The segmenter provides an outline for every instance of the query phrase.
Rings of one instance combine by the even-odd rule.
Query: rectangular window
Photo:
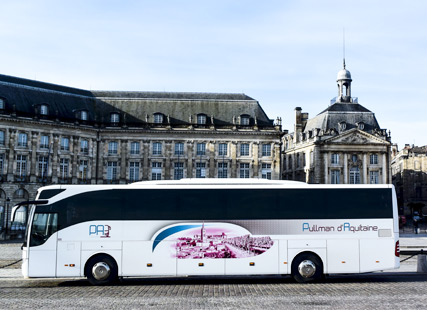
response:
[[[271,156],[271,145],[269,144],[263,144],[262,147],[262,156]]]
[[[249,144],[241,144],[240,151],[240,156],[249,156]]]
[[[4,161],[4,154],[0,154],[0,177],[3,173]]]
[[[45,135],[42,135],[40,138],[40,149],[48,149],[49,147],[49,136]]]
[[[261,173],[262,175],[262,179],[267,179],[271,180],[271,164],[267,164],[263,163],[262,165],[262,169]]]
[[[48,170],[48,157],[46,156],[40,156],[38,162],[38,173],[39,177],[44,178],[48,175],[47,168]]]
[[[17,169],[16,174],[21,177],[26,175],[27,164],[26,157],[25,155],[17,155]]]
[[[110,117],[110,119],[111,123],[115,124],[119,123],[120,119],[120,115],[117,113],[112,113]]]
[[[60,176],[58,176],[62,179],[67,179],[69,175],[69,159],[63,158],[61,158],[60,161]]]
[[[360,171],[358,167],[354,167],[350,169],[350,174],[349,183],[352,184],[360,184]]]
[[[375,165],[378,164],[378,155],[376,154],[371,154],[370,157],[370,163],[371,165]]]
[[[131,142],[130,147],[131,147],[130,152],[131,155],[136,155],[140,154],[140,143],[138,142]]]
[[[5,133],[4,131],[0,131],[0,145],[5,145]]]
[[[331,170],[331,184],[340,184],[340,171],[338,170]]]
[[[78,174],[78,178],[82,181],[84,181],[88,179],[88,161],[86,160],[80,160],[80,162]]]
[[[153,142],[153,147],[152,154],[155,155],[161,155],[162,153],[162,143],[156,142],[154,144]]]
[[[247,116],[241,116],[241,117],[240,121],[241,125],[249,125],[250,123],[250,118]]]
[[[80,145],[80,152],[85,155],[88,155],[89,151],[89,145],[88,140],[81,140]]]
[[[108,148],[108,155],[116,155],[118,152],[118,143],[115,141],[111,141],[110,143],[109,141]]]
[[[107,163],[107,180],[109,181],[113,181],[117,179],[117,162],[110,161],[108,162]]]
[[[370,184],[379,184],[379,171],[370,171]]]
[[[163,114],[157,113],[155,114],[154,115],[154,123],[158,124],[162,124],[163,122]]]
[[[162,163],[160,162],[152,162],[152,180],[161,180],[162,174]]]
[[[27,147],[28,145],[28,135],[25,133],[19,133],[18,138],[18,146],[21,147]]]
[[[139,171],[140,163],[138,162],[130,162],[129,165],[129,177],[130,181],[139,181]]]
[[[206,154],[206,144],[204,143],[197,143],[197,154],[198,156],[202,156]]]
[[[206,164],[204,163],[196,163],[196,178],[205,178],[206,176],[206,167],[205,169]]]
[[[331,164],[339,164],[339,154],[335,153],[331,154]]]
[[[60,149],[63,151],[69,151],[69,138],[65,137],[62,137],[61,140]]]
[[[219,146],[219,156],[227,156],[227,144],[225,143],[220,143]]]
[[[218,163],[218,178],[228,178],[228,163],[224,163],[220,162],[222,163]]]
[[[183,170],[184,164],[181,162],[177,162],[179,163],[174,163],[174,178],[175,180],[179,180],[183,178]]]
[[[201,124],[202,125],[206,124],[206,115],[202,114],[198,114],[197,117],[197,124]]]
[[[249,178],[249,163],[240,163],[240,178]]]
[[[175,150],[174,154],[178,156],[184,155],[184,143],[175,143]]]

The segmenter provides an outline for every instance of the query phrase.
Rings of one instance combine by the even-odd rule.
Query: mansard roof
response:
[[[251,125],[265,126],[269,127],[273,126],[273,121],[269,119],[258,102],[254,99],[244,94],[177,92],[108,91],[90,91],[15,77],[0,75],[0,98],[4,99],[6,103],[5,111],[20,116],[32,117],[36,116],[37,106],[44,104],[48,106],[49,114],[46,118],[56,119],[68,122],[73,122],[77,120],[77,113],[82,110],[86,110],[89,115],[88,124],[96,124],[109,123],[111,112],[119,113],[123,122],[130,126],[140,126],[153,122],[153,114],[158,113],[164,114],[166,123],[173,125],[195,124],[197,114],[206,114],[209,126],[212,120],[215,125],[225,126],[235,124],[237,119],[241,115],[249,115],[251,119]]]
[[[349,130],[358,127],[358,123],[363,123],[364,127],[364,131],[372,133],[374,131],[380,129],[380,127],[377,121],[374,113],[357,103],[334,103],[326,109],[313,118],[308,120],[303,131],[306,132],[311,131],[317,128],[325,131],[333,129],[339,131],[343,131],[339,127],[339,123],[345,123],[345,130]]]

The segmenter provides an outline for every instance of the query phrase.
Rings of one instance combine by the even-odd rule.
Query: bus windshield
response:
[[[57,231],[58,221],[58,213],[35,213],[31,229],[30,242],[30,246],[37,246],[42,244],[46,242],[46,241],[51,235]]]

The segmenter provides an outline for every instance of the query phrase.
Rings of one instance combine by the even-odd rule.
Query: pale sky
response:
[[[426,145],[427,77],[427,1],[367,1],[363,0],[353,1],[238,1],[234,0],[196,1],[118,1],[0,0],[0,73],[20,77],[90,90],[174,91],[244,93],[258,101],[271,119],[282,116],[284,129],[293,130],[295,107],[300,107],[312,117],[324,110],[337,92],[336,75],[342,67],[343,49],[343,28],[345,28],[346,64],[352,75],[352,97],[359,97],[359,103],[375,113],[381,127],[391,131],[392,141],[402,148],[405,144]]]

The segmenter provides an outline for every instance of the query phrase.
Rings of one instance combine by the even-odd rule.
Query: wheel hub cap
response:
[[[94,265],[92,269],[92,273],[93,277],[97,280],[103,280],[107,279],[110,274],[111,270],[108,264],[107,264],[103,262],[99,262]]]
[[[307,278],[311,277],[315,274],[316,270],[316,266],[315,265],[312,261],[308,260],[305,260],[301,262],[298,267],[298,271],[301,276]]]

